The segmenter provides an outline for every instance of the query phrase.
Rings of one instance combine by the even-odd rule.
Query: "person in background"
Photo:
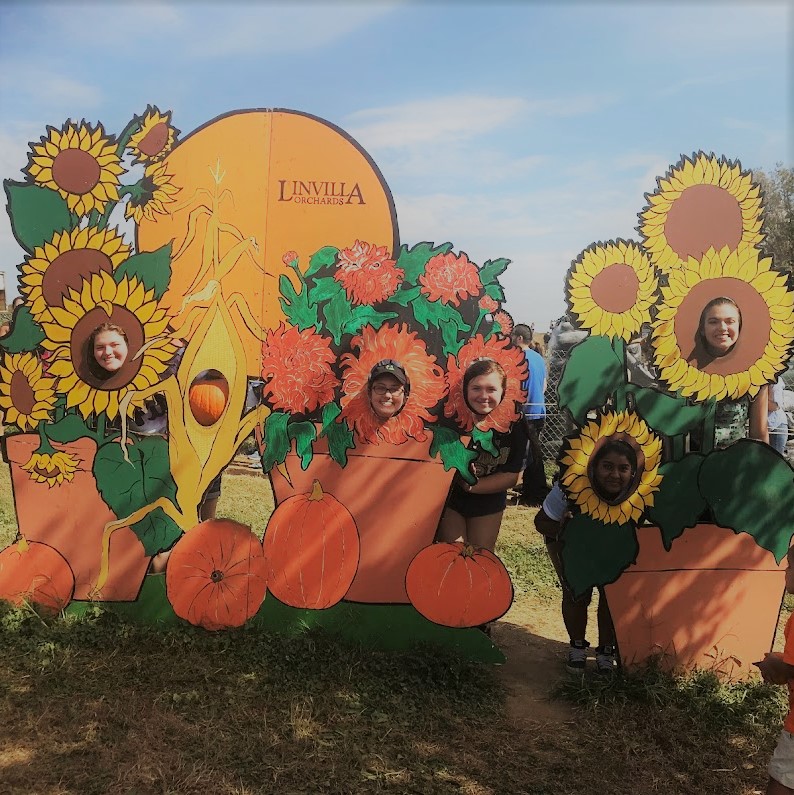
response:
[[[526,505],[540,506],[549,491],[545,473],[540,438],[544,426],[546,414],[545,400],[546,380],[546,368],[544,359],[534,348],[532,328],[525,324],[517,324],[512,331],[512,343],[523,350],[528,368],[528,378],[521,386],[527,391],[527,401],[524,406],[524,415],[527,422],[529,439],[521,489],[521,501]]]
[[[778,453],[785,454],[788,435],[788,423],[786,413],[784,409],[784,393],[785,385],[782,378],[778,378],[775,384],[768,387],[768,423],[769,443]]]
[[[767,795],[794,795],[794,613],[787,620],[784,632],[785,642],[783,653],[775,652],[768,652],[762,661],[753,663],[758,667],[764,681],[769,683],[788,686],[789,709],[768,767],[769,779],[766,791]],[[794,593],[794,549],[790,549],[787,556],[788,564],[785,575],[785,588],[788,593]]]

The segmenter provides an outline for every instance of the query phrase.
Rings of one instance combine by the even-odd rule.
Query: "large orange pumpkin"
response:
[[[208,427],[216,423],[222,415],[228,402],[229,392],[228,382],[222,376],[218,378],[200,378],[193,382],[189,391],[189,403],[192,414],[196,421],[203,426]]]
[[[26,602],[32,603],[48,611],[59,611],[67,606],[73,595],[75,584],[73,572],[64,557],[56,550],[47,544],[36,542],[28,542],[24,538],[0,552],[0,598],[18,606]]]
[[[490,551],[459,542],[433,544],[418,552],[407,569],[406,590],[412,604],[418,612],[435,623],[452,627],[476,627],[499,618],[509,609],[513,596],[513,589],[509,574],[500,559]]]
[[[241,626],[258,611],[265,597],[267,580],[265,563],[261,544],[248,526],[226,519],[211,519],[200,524],[185,534],[176,544],[169,558],[166,570],[167,595],[176,614],[191,623],[209,630],[217,630]]]
[[[360,539],[355,521],[347,508],[330,494],[324,492],[316,479],[311,492],[290,497],[280,504],[271,516],[265,534],[263,543],[268,569],[268,586],[271,593],[283,603],[299,608],[324,609],[335,605],[345,596],[356,574],[360,553]]]

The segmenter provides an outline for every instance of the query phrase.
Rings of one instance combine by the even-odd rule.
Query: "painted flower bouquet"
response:
[[[759,247],[763,240],[761,190],[737,163],[699,153],[683,159],[661,179],[640,215],[641,244],[623,241],[596,244],[585,250],[570,268],[565,291],[572,316],[590,335],[573,349],[559,385],[559,404],[568,409],[579,427],[564,443],[560,456],[560,480],[577,512],[565,529],[564,563],[567,580],[577,594],[615,581],[639,556],[637,527],[647,521],[657,525],[666,551],[704,517],[739,534],[747,534],[779,562],[786,554],[794,529],[794,479],[786,459],[761,442],[743,438],[724,449],[715,448],[715,420],[720,402],[766,401],[765,388],[784,368],[794,346],[794,292]],[[637,473],[629,493],[609,501],[593,483],[593,458],[610,438],[627,442],[637,454]],[[704,318],[713,302],[731,304],[739,318],[739,338],[726,354],[701,355]],[[638,386],[630,381],[625,346],[649,327],[653,362],[664,389]]]

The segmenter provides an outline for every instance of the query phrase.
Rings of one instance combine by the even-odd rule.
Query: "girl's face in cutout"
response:
[[[378,418],[385,421],[396,415],[403,407],[405,400],[405,387],[398,379],[391,375],[386,374],[380,376],[374,380],[370,388],[370,401],[372,409]]]
[[[608,499],[614,499],[623,493],[627,491],[632,480],[633,474],[631,463],[627,457],[618,452],[611,452],[604,455],[599,459],[594,471],[595,485],[597,490]]]
[[[94,341],[93,354],[96,361],[101,368],[110,373],[116,372],[122,368],[128,356],[128,345],[123,336],[118,331],[106,330],[96,335]]]
[[[485,375],[478,376],[472,379],[468,384],[466,398],[467,402],[474,413],[481,417],[487,416],[499,405],[503,397],[502,378],[498,372],[492,372]]]
[[[718,356],[726,354],[735,344],[739,338],[740,320],[738,308],[732,304],[727,303],[715,305],[709,308],[704,319],[703,335],[709,348]]]

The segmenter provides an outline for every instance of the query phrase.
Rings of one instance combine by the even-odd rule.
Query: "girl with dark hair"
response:
[[[742,323],[742,317],[738,305],[730,298],[722,296],[709,301],[702,311],[699,322],[696,342],[711,358],[717,358],[727,355],[733,348],[739,339]]]
[[[460,541],[493,551],[498,535],[504,510],[507,502],[507,490],[516,485],[522,466],[527,443],[527,434],[523,421],[518,421],[508,433],[492,433],[496,455],[478,446],[477,457],[471,467],[477,481],[471,485],[457,475],[453,483],[437,534],[437,541]],[[504,369],[493,359],[480,359],[468,366],[463,379],[463,394],[466,403],[474,415],[476,422],[482,422],[501,402],[507,389],[507,379]]]

